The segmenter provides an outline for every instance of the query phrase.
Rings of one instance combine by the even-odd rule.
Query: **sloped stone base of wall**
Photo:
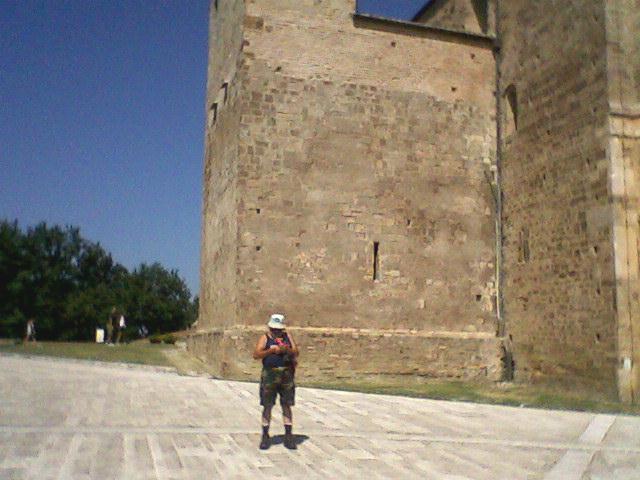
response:
[[[290,332],[300,347],[300,360],[297,374],[298,380],[313,381],[348,379],[385,375],[399,376],[404,375],[429,378],[487,381],[500,381],[502,374],[502,341],[485,333],[433,332],[382,330],[302,328],[291,328]],[[252,358],[252,353],[259,336],[266,331],[264,327],[237,326],[232,328],[193,332],[187,339],[188,350],[214,368],[215,374],[223,378],[255,380],[259,377],[261,363]]]

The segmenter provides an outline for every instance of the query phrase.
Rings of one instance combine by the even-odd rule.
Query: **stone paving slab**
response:
[[[276,442],[267,452],[258,451],[260,410],[256,384],[180,376],[165,370],[68,360],[0,355],[0,479],[196,479],[295,478],[314,479],[338,478],[503,479],[640,479],[640,419],[636,417],[528,409],[299,388],[294,411],[298,450],[291,452],[282,447],[280,415],[275,415],[272,430]]]

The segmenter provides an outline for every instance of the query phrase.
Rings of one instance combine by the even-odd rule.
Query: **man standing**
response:
[[[27,322],[24,343],[26,343],[30,341],[35,342],[36,340],[35,321],[33,318],[29,318]]]
[[[106,328],[107,335],[105,344],[109,345],[113,345],[113,334],[114,328],[118,319],[117,311],[115,305],[111,311],[107,321]]]
[[[123,314],[120,314],[117,321],[117,326],[116,324],[117,331],[116,344],[120,344],[122,337],[124,331],[126,327],[126,323],[125,318]]]
[[[292,337],[285,329],[285,316],[280,314],[272,314],[267,325],[270,330],[261,336],[256,345],[253,355],[253,359],[261,359],[263,364],[260,387],[260,403],[263,407],[262,420],[262,437],[259,449],[267,449],[270,445],[269,429],[271,418],[271,412],[276,400],[276,395],[280,395],[280,403],[282,408],[285,433],[284,446],[289,449],[297,449],[292,433],[292,407],[295,402],[295,389],[294,376],[299,350]]]

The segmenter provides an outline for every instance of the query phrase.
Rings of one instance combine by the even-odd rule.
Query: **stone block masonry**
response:
[[[498,380],[515,372],[516,380],[580,384],[632,402],[640,397],[640,284],[638,280],[637,129],[639,85],[640,16],[629,0],[551,2],[445,0],[432,3],[413,24],[356,14],[353,0],[230,0],[211,4],[201,282],[200,330],[189,340],[190,349],[218,366],[221,375],[255,376],[249,353],[270,312],[286,313],[304,349],[306,374],[316,380],[326,376],[417,375],[426,377]]]
[[[580,381],[593,383],[594,387],[615,392],[615,332],[612,230],[608,191],[607,148],[607,88],[604,11],[601,2],[532,3],[521,1],[501,5],[499,26],[502,30],[501,83],[504,91],[512,86],[517,107],[517,123],[514,128],[504,125],[502,156],[502,184],[504,195],[505,316],[516,354],[516,375],[529,382],[550,376],[568,382]],[[503,94],[504,113],[514,109]]]
[[[237,162],[240,95],[237,79],[238,54],[242,46],[242,21],[244,17],[244,8],[242,2],[225,2],[211,2],[210,17],[210,29],[217,33],[210,36],[209,64],[206,103],[207,125],[205,143],[205,157],[203,203],[203,217],[201,255],[200,296],[200,319],[212,318],[215,312],[217,321],[224,325],[234,325],[236,316],[236,252],[237,222],[236,207],[238,195],[237,186]]]
[[[290,331],[300,346],[302,360],[296,374],[300,382],[315,382],[358,379],[383,376],[397,377],[415,376],[416,378],[485,381],[499,381],[502,372],[501,355],[501,343],[493,334],[481,333],[421,332],[414,330],[382,330],[347,328],[341,329],[305,327],[292,327]],[[233,328],[219,328],[193,335],[190,340],[190,350],[202,360],[216,367],[213,373],[221,377],[251,380],[259,378],[261,364],[250,357],[258,337],[266,330],[261,326],[238,326]]]
[[[244,193],[238,203],[239,242],[238,259],[241,272],[237,283],[243,322],[252,323],[274,309],[289,313],[296,325],[322,327],[407,328],[495,332],[495,315],[491,307],[494,275],[494,227],[491,188],[483,173],[489,168],[481,159],[491,159],[489,116],[465,104],[451,104],[412,92],[379,91],[376,86],[304,80],[281,75],[268,80],[268,68],[251,70],[260,72],[242,87],[251,101],[244,105],[241,128],[252,132],[241,140],[237,182]],[[466,133],[455,139],[446,138],[451,127]],[[443,139],[433,139],[434,132],[442,132]]]
[[[495,71],[490,38],[443,37],[428,30],[398,33],[354,23],[352,2],[266,1],[224,3],[212,8],[212,68],[209,73],[209,109],[216,110],[208,125],[203,241],[201,334],[190,341],[193,349],[220,361],[220,373],[239,372],[243,360],[232,355],[214,355],[238,344],[236,330],[263,324],[271,311],[282,311],[299,330],[302,345],[312,364],[312,377],[331,371],[347,375],[359,374],[416,373],[433,377],[500,378],[499,341],[496,337],[495,208],[492,180],[495,161]],[[245,353],[256,339],[241,341]],[[380,334],[352,334],[353,328]],[[316,329],[332,329],[319,336]]]
[[[512,341],[516,365],[516,377],[523,381],[553,380],[569,384],[582,383],[627,401],[639,401],[640,370],[632,352],[640,349],[637,276],[637,187],[633,181],[634,147],[632,123],[616,114],[637,108],[638,85],[634,79],[634,53],[640,44],[637,2],[615,1],[576,2],[499,2],[498,32],[502,45],[499,68],[502,107],[501,184],[504,195],[504,299],[507,330]]]

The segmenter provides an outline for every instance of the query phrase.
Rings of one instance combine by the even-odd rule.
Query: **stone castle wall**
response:
[[[242,24],[244,16],[244,7],[242,1],[228,2],[212,2],[210,12],[210,30],[217,33],[210,36],[208,77],[206,101],[207,121],[205,144],[205,157],[200,285],[200,308],[199,323],[201,328],[235,324],[237,305],[237,203],[238,199],[237,176],[237,158],[241,95],[238,89],[238,66],[242,45]]]
[[[618,386],[620,398],[626,401],[640,401],[640,289],[638,252],[640,245],[639,209],[640,188],[640,110],[640,0],[609,0],[605,2],[607,25],[607,65],[609,85],[609,138],[608,147],[611,199],[613,214],[613,242],[615,251],[616,303],[617,322]]]
[[[495,65],[490,40],[421,30],[389,31],[386,25],[353,22],[354,2],[339,0],[325,2],[262,0],[247,3],[235,80],[229,85],[230,103],[209,129],[207,167],[214,196],[207,195],[203,247],[203,283],[212,293],[201,301],[200,336],[213,338],[212,326],[223,328],[214,354],[214,341],[192,341],[192,348],[209,358],[219,358],[243,326],[264,325],[269,313],[282,311],[299,330],[299,340],[310,362],[348,374],[393,373],[432,376],[499,379],[500,375],[500,341],[496,338],[495,237]],[[221,29],[219,19],[212,20],[212,48],[225,50],[236,38],[234,31]],[[317,342],[317,328],[329,328],[333,342]],[[242,358],[225,357],[226,371],[239,368]],[[358,361],[369,344],[376,348],[366,361]]]
[[[323,3],[312,9],[296,3],[289,10],[267,0],[250,4],[245,24],[244,103],[242,114],[239,176],[243,192],[238,208],[240,246],[238,258],[243,273],[239,279],[241,323],[261,322],[272,310],[287,312],[296,325],[322,327],[391,328],[495,332],[495,317],[492,307],[495,241],[494,208],[491,187],[487,179],[495,154],[493,60],[490,49],[353,27],[349,2],[333,2],[345,8],[335,11]],[[378,242],[378,279],[374,279],[374,242]],[[461,79],[477,79],[470,87]]]
[[[552,378],[569,383],[584,382],[613,394],[616,389],[616,338],[614,260],[608,176],[607,137],[607,77],[605,15],[602,1],[537,2],[513,1],[500,3],[498,26],[501,41],[500,74],[502,121],[502,184],[504,196],[504,302],[508,333],[512,339],[516,376],[524,380],[535,380],[541,377]]]
[[[286,313],[303,351],[301,374],[311,378],[393,375],[499,380],[513,365],[517,380],[579,384],[631,402],[640,398],[639,210],[640,144],[640,9],[639,0],[508,1],[457,0],[437,1],[419,20],[424,26],[354,15],[354,0],[231,0],[212,4],[202,264],[200,329],[190,340],[190,349],[219,367],[219,374],[255,378],[258,366],[249,356],[270,312]]]
[[[433,0],[429,7],[416,20],[417,22],[442,28],[475,33],[495,35],[495,0]]]
[[[300,347],[300,363],[296,372],[297,381],[310,382],[330,382],[336,380],[372,378],[460,379],[478,381],[498,381],[501,375],[501,345],[493,335],[475,333],[452,333],[419,332],[407,330],[343,329],[304,327],[292,327],[288,329]],[[232,328],[216,328],[198,332],[189,339],[189,350],[213,367],[213,373],[222,377],[250,380],[259,379],[261,364],[251,358],[251,354],[259,337],[267,329],[263,326],[237,326]]]

